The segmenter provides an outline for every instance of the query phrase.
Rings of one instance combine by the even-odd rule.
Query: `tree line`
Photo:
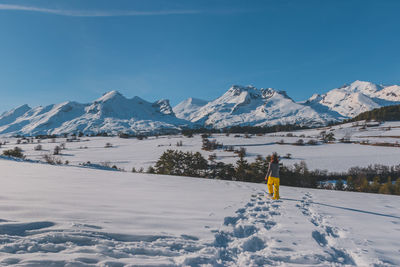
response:
[[[280,182],[281,185],[311,188],[321,188],[337,190],[390,194],[400,195],[400,165],[395,166],[373,165],[363,168],[358,167],[352,168],[347,172],[339,173],[330,173],[325,170],[309,170],[305,162],[303,161],[292,166],[285,166],[281,165],[280,172],[281,177]],[[215,161],[217,158],[215,154],[211,154],[208,159],[204,158],[202,154],[198,152],[185,152],[177,150],[167,150],[160,156],[155,165],[148,168],[147,172],[152,173],[170,175],[208,178],[215,179],[241,181],[246,182],[261,183],[265,182],[265,177],[270,159],[270,155],[266,157],[257,156],[254,162],[249,162],[245,157],[245,151],[238,152],[238,159],[235,164],[220,162]],[[325,182],[330,180],[336,180],[335,185]]]
[[[400,105],[392,105],[374,109],[373,110],[364,112],[358,115],[351,119],[344,121],[347,122],[352,122],[364,120],[388,121],[399,121],[400,119]]]

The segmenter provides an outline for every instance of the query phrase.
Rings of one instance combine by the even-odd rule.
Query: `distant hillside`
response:
[[[347,121],[348,122],[364,120],[369,120],[390,121],[400,121],[400,105],[392,105],[394,106],[389,106],[373,109],[374,110],[364,112]]]

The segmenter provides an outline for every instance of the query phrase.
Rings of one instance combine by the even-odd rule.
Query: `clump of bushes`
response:
[[[286,143],[285,142],[284,139],[280,139],[282,140],[276,142],[276,144],[282,145]]]
[[[24,154],[22,153],[22,149],[18,147],[14,147],[14,149],[4,150],[3,153],[4,156],[20,158],[25,158]]]
[[[294,145],[303,146],[304,144],[304,140],[302,139],[298,139],[294,144]]]
[[[215,140],[210,140],[206,137],[202,136],[202,149],[206,151],[212,151],[214,150],[223,148],[223,144],[221,143],[219,143]]]
[[[48,163],[52,165],[60,165],[62,164],[62,160],[60,158],[56,157],[53,155],[49,154],[45,154],[44,156],[43,154],[43,160]]]
[[[309,145],[317,145],[318,143],[315,139],[311,139],[306,143]]]

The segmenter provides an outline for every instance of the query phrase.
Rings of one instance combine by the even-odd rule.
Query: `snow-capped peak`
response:
[[[318,102],[322,100],[322,96],[319,94],[314,94],[305,102],[307,103],[311,103]]]
[[[113,99],[126,99],[120,92],[116,90],[112,90],[112,91],[107,92],[103,94],[104,95],[95,101],[99,102],[104,102],[109,101]]]
[[[23,105],[18,107],[11,110],[0,115],[0,126],[5,125],[11,123],[17,119],[19,117],[23,115],[31,109],[27,104],[25,104]]]
[[[0,118],[6,116],[8,116],[12,114],[19,113],[24,113],[29,110],[32,109],[26,104],[19,106],[9,111],[7,111],[0,115]]]
[[[114,90],[106,93],[95,101],[90,104],[81,104],[69,101],[44,107],[38,107],[31,109],[26,105],[13,110],[0,116],[0,134],[21,134],[25,135],[48,134],[58,134],[76,132],[96,133],[101,132],[116,133],[120,132],[137,133],[173,131],[177,131],[181,125],[186,127],[192,123],[177,118],[174,114],[168,100],[164,99],[151,103],[135,96],[131,99],[126,98],[119,92]]]
[[[334,118],[327,114],[320,115],[310,107],[295,103],[284,91],[278,91],[272,88],[258,89],[253,86],[244,86],[234,85],[220,97],[210,102],[193,113],[188,117],[192,122],[205,124],[207,126],[211,126],[219,128],[229,127],[235,125],[245,125],[260,126],[268,124],[286,124],[299,123],[322,124],[329,120],[334,120]]]
[[[258,89],[251,85],[244,86],[238,85],[232,85],[227,92],[228,93],[233,93],[234,95],[238,95],[244,91],[249,92],[253,92],[258,91]]]
[[[343,88],[348,90],[346,91],[353,92],[359,92],[365,94],[363,95],[371,96],[381,89],[381,87],[380,86],[373,83],[364,81],[357,80],[352,83],[346,88],[347,87]]]
[[[187,120],[191,120],[191,116],[202,107],[206,105],[209,102],[207,101],[195,98],[189,98],[181,102],[173,108],[173,111],[177,117],[183,119]]]
[[[386,87],[369,82],[357,80],[348,85],[333,89],[322,95],[314,95],[305,103],[312,106],[314,108],[319,109],[321,108],[317,105],[324,106],[330,110],[338,113],[342,116],[348,118],[353,117],[363,112],[382,106],[398,104],[400,100],[400,88],[398,89],[394,86],[390,87]]]

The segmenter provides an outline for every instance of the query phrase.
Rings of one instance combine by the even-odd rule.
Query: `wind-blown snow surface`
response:
[[[160,266],[261,266],[269,265],[286,266],[338,266],[342,265],[375,266],[400,266],[400,197],[392,196],[281,187],[282,201],[267,200],[264,193],[265,185],[182,177],[164,176],[103,171],[72,167],[62,167],[0,160],[1,177],[0,200],[0,264],[24,266],[129,266],[155,265]]]

